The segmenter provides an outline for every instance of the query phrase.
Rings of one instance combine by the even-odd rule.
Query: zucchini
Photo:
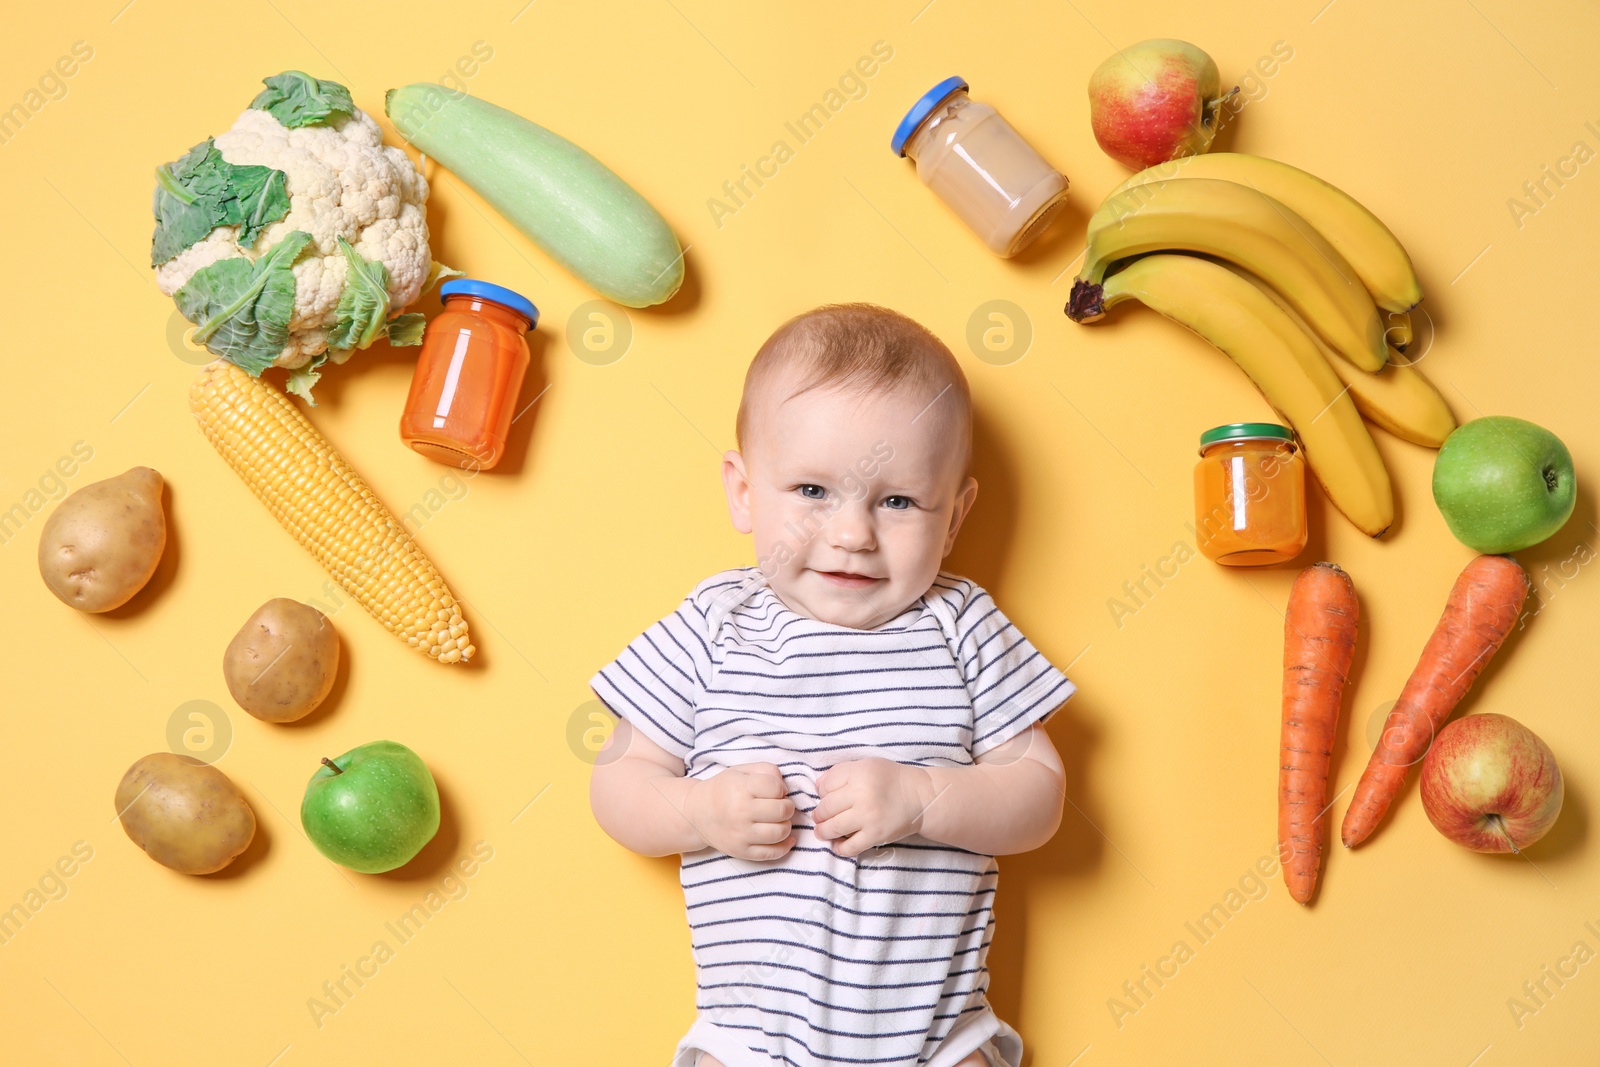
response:
[[[683,251],[666,221],[639,193],[588,152],[547,129],[484,100],[426,81],[387,91],[384,110],[404,139],[451,171],[540,248],[605,298],[629,307],[644,307],[667,301],[679,288],[684,278]]]

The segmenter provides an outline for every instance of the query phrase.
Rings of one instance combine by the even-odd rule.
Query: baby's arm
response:
[[[930,839],[986,855],[1005,855],[1030,851],[1043,845],[1055,834],[1062,817],[1064,795],[1064,770],[1060,757],[1043,726],[1037,723],[1008,741],[976,757],[975,765],[964,767],[939,766],[917,767],[922,816],[917,832]]]
[[[624,847],[646,856],[663,856],[715,847],[728,854],[751,860],[775,859],[787,852],[796,841],[790,823],[796,806],[786,795],[786,785],[776,766],[767,762],[726,768],[709,780],[685,777],[685,764],[623,718],[599,751],[590,779],[591,809],[602,828]]]
[[[707,845],[684,812],[690,792],[702,783],[686,777],[684,762],[655,743],[624,719],[618,724],[597,755],[590,781],[590,805],[597,821],[610,836],[629,850],[648,856],[662,856],[702,849]]]

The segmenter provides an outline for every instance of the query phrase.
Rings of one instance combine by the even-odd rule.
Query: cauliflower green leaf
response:
[[[338,246],[348,262],[347,278],[336,309],[337,322],[328,335],[327,345],[331,349],[367,348],[382,330],[389,311],[388,272],[381,262],[367,261],[342,235],[337,238]]]
[[[320,368],[327,363],[340,365],[347,361],[354,350],[328,348],[311,358],[308,364],[291,370],[285,384],[286,391],[301,397],[311,406],[317,406],[311,394],[311,389],[321,377]]]
[[[151,266],[159,266],[206,237],[215,226],[239,225],[238,244],[250,248],[265,227],[284,218],[290,210],[286,173],[264,166],[237,166],[228,163],[209,137],[176,161],[157,167],[152,209],[157,223],[152,239]]]
[[[315,355],[305,366],[291,370],[285,381],[285,392],[299,396],[311,406],[316,406],[316,401],[312,398],[311,390],[321,376],[319,368],[328,360],[328,352]]]
[[[430,265],[428,273],[420,290],[419,295],[425,294],[438,285],[449,279],[457,277],[466,277],[465,272],[455,269],[430,258]]]
[[[223,202],[226,212],[224,224],[237,224],[241,226],[237,242],[246,249],[252,247],[263,229],[285,217],[290,207],[290,199],[287,189],[287,175],[282,171],[262,166],[235,167],[231,185],[231,196]]]
[[[317,406],[312,394],[312,389],[321,377],[320,369],[326,362],[342,363],[340,356],[349,356],[349,350],[330,348],[312,357],[306,365],[291,370],[285,381],[285,390],[304,399],[311,406]],[[381,332],[386,334],[391,346],[412,346],[421,344],[426,317],[420,313],[407,313],[398,315],[384,323]]]
[[[421,313],[405,313],[394,317],[385,324],[385,331],[390,345],[398,347],[421,345],[425,323],[425,316]]]
[[[288,129],[321,123],[336,115],[350,116],[356,111],[349,90],[338,82],[319,80],[296,69],[262,79],[266,87],[251,103],[251,108],[266,111]]]
[[[198,327],[192,337],[213,352],[257,376],[274,362],[287,343],[294,302],[296,281],[291,265],[311,241],[310,233],[296,229],[253,261],[243,257],[230,257],[213,263],[198,271],[173,295],[183,316]]]

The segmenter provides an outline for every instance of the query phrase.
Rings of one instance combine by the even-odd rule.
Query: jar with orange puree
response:
[[[401,439],[418,452],[441,463],[477,470],[493,467],[503,455],[513,412],[531,358],[525,335],[537,324],[538,310],[529,300],[512,290],[474,279],[452,279],[440,287],[444,310],[427,325],[400,426]]]
[[[1229,566],[1266,565],[1291,560],[1303,550],[1308,540],[1305,494],[1305,470],[1291,428],[1273,423],[1233,423],[1207,430],[1200,436],[1200,460],[1194,472],[1197,548],[1210,560]]]

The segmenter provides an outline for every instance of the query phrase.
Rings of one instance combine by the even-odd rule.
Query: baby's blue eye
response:
[[[826,495],[826,490],[821,486],[813,484],[804,484],[797,487],[801,495],[809,499],[818,500],[823,499]]]
[[[887,507],[897,510],[904,510],[913,507],[913,502],[910,498],[905,496],[896,495],[886,498],[883,503]]]

